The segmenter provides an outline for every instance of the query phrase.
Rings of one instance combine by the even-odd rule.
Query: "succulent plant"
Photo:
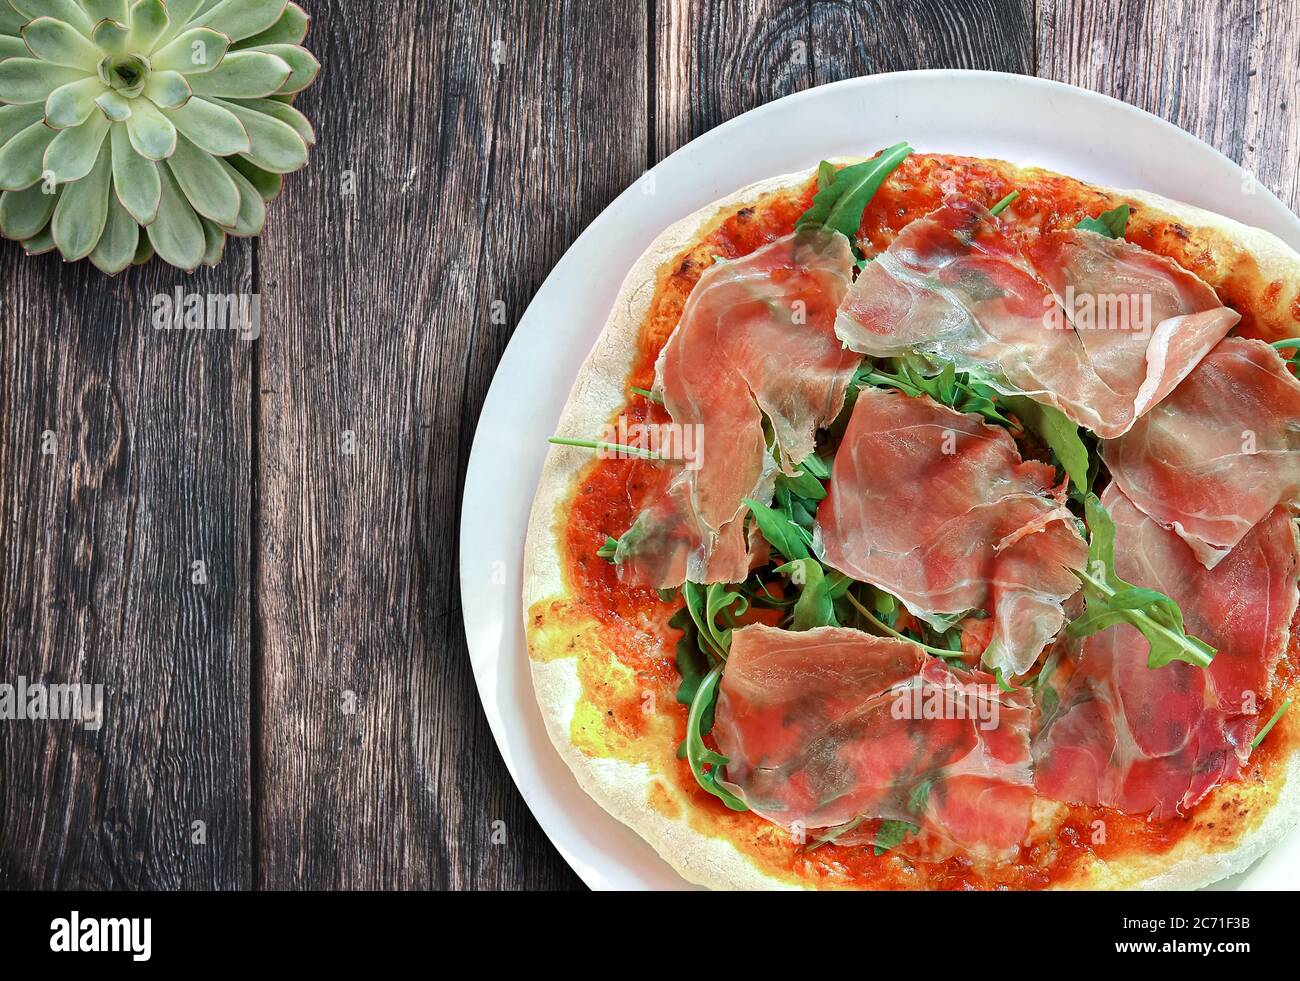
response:
[[[279,193],[283,175],[305,166],[315,136],[309,121],[289,103],[316,75],[320,64],[302,45],[309,18],[297,4],[277,0],[0,0],[0,234],[21,241],[30,255],[57,249],[68,262],[86,258],[109,275],[156,255],[184,270],[220,261],[227,235],[255,236],[263,229],[267,203]]]

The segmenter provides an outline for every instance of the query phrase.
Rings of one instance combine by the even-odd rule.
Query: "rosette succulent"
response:
[[[110,275],[156,255],[186,270],[219,261],[227,235],[256,236],[264,226],[265,204],[279,193],[283,175],[304,166],[315,137],[309,121],[289,103],[314,79],[320,64],[302,45],[309,19],[297,4],[273,0],[0,0],[0,234],[20,241],[31,254],[57,249],[68,262],[85,258]]]

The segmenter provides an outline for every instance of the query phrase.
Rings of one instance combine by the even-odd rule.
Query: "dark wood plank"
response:
[[[871,73],[928,68],[975,68],[1032,73],[1034,40],[1032,0],[983,0],[958,4],[916,0],[751,0],[741,3],[698,3],[691,0],[658,0],[653,9],[656,76],[651,155],[655,162],[693,138],[744,111],[811,86]]]
[[[155,262],[110,281],[86,263],[66,267],[54,256],[27,259],[15,243],[0,243],[0,512],[3,522],[0,562],[0,681],[104,684],[104,720],[98,732],[69,721],[0,721],[0,888],[245,888],[251,885],[248,633],[251,344],[228,332],[159,331],[150,326],[151,297],[178,284],[198,294],[251,291],[252,245],[233,245],[220,268],[188,276]],[[193,561],[205,562],[207,584],[192,583]],[[192,827],[205,824],[206,844],[194,844]],[[41,452],[47,437],[55,452]]]
[[[1242,0],[1213,4],[1189,0],[1149,3],[1132,0],[1038,0],[1038,74],[1097,90],[1157,114],[1203,139],[1241,164],[1294,209],[1300,204],[1300,17],[1297,3]]]
[[[464,3],[436,15],[393,0],[364,6],[329,0],[309,5],[317,20],[308,42],[327,65],[360,67],[326,72],[301,102],[308,115],[324,121],[308,180],[292,183],[262,244],[262,290],[268,319],[260,367],[259,499],[261,553],[255,589],[262,764],[259,779],[259,880],[264,887],[573,887],[577,881],[537,828],[504,769],[478,705],[465,649],[456,573],[459,496],[479,405],[513,326],[548,270],[596,213],[645,168],[646,12],[639,4]],[[340,194],[345,171],[355,173],[356,196]],[[504,821],[506,843],[491,845],[493,821]],[[355,433],[356,455],[344,453],[345,432]],[[494,302],[503,304],[505,324],[492,323]]]
[[[814,39],[814,76],[817,84],[868,74],[896,71],[944,68],[1033,73],[1034,21],[1033,0],[968,0],[958,3],[928,0],[811,0],[811,32]]]

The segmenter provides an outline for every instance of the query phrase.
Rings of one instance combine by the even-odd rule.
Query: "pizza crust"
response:
[[[564,572],[567,562],[563,543],[564,515],[578,476],[591,459],[588,452],[553,445],[545,460],[531,513],[524,553],[523,608],[535,694],[550,738],[585,792],[616,818],[636,831],[688,881],[715,889],[809,888],[807,881],[771,875],[726,837],[703,833],[687,799],[679,797],[674,808],[655,807],[654,795],[666,782],[646,764],[590,755],[574,743],[571,726],[583,692],[576,661],[582,656],[602,656],[572,639],[584,634],[583,624],[566,624],[567,649],[558,656],[545,629],[548,608],[569,598]],[[555,432],[559,435],[581,436],[598,430],[626,405],[626,380],[638,358],[638,337],[668,264],[741,207],[759,205],[766,197],[803,186],[812,174],[806,171],[756,182],[670,225],[645,251],[624,279],[605,327],[578,374]],[[1248,802],[1230,800],[1242,794],[1240,784],[1215,789],[1209,801],[1245,814],[1246,829],[1227,850],[1209,850],[1197,836],[1184,837],[1168,853],[1126,855],[1122,861],[1093,862],[1060,884],[1063,888],[1120,889],[1188,889],[1201,887],[1248,868],[1300,821],[1300,751],[1293,751],[1263,787],[1249,788]],[[1173,221],[1203,237],[1224,270],[1243,251],[1256,262],[1263,282],[1300,283],[1300,257],[1273,234],[1149,192],[1098,188],[1099,192],[1134,205],[1144,220]],[[1270,298],[1274,324],[1286,321],[1288,308],[1296,304],[1296,285]],[[1300,745],[1300,720],[1291,712],[1274,727],[1275,739],[1286,733],[1289,745]],[[1266,336],[1289,336],[1283,329],[1263,330]]]

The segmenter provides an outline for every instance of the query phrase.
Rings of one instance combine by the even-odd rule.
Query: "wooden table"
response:
[[[586,224],[650,165],[731,116],[797,90],[856,75],[913,68],[966,67],[1036,74],[1098,89],[1161,115],[1234,157],[1294,208],[1300,189],[1300,2],[944,0],[514,3],[303,0],[315,19],[308,42],[326,67],[300,102],[321,137],[308,169],[290,178],[260,242],[237,242],[219,267],[188,276],[155,263],[109,281],[93,269],[0,246],[0,624],[0,678],[104,683],[108,700],[98,732],[67,722],[0,722],[0,888],[569,888],[580,884],[537,828],[505,770],[480,711],[466,655],[456,570],[459,497],[479,406],[510,333],[544,276]],[[178,285],[193,293],[260,293],[263,335],[254,343],[223,332],[161,331],[150,326],[151,298]]]

